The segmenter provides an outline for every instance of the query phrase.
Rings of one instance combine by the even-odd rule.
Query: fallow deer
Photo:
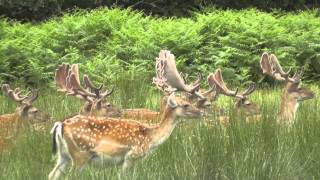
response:
[[[297,110],[300,102],[310,99],[314,98],[314,92],[306,88],[300,86],[301,79],[304,71],[303,67],[298,71],[291,77],[289,77],[290,71],[284,72],[277,58],[274,54],[270,55],[266,52],[261,55],[260,65],[264,75],[265,74],[274,78],[278,81],[284,82],[285,86],[283,89],[279,114],[279,116],[277,119],[278,123],[282,123],[293,124]]]
[[[175,96],[173,91],[169,92],[170,87],[167,87],[167,92],[171,94],[167,99],[165,108],[161,118],[161,123],[157,125],[151,126],[132,120],[122,119],[117,119],[79,115],[66,120],[63,122],[57,122],[54,126],[52,130],[54,141],[54,148],[58,153],[58,157],[56,165],[49,175],[49,180],[58,179],[65,171],[70,161],[72,161],[72,165],[74,169],[79,169],[88,163],[104,165],[111,164],[122,164],[123,171],[132,166],[135,160],[139,159],[149,153],[167,140],[179,121],[177,119],[181,117],[186,118],[199,118],[201,114],[200,110],[187,101]]]
[[[90,115],[106,117],[111,117],[115,118],[119,117],[132,119],[139,120],[143,120],[154,121],[158,119],[159,113],[158,112],[143,108],[129,109],[120,110],[120,109],[106,101],[106,97],[112,95],[113,89],[109,92],[102,93],[102,85],[99,87],[94,86],[90,79],[88,75],[83,75],[83,81],[85,85],[85,89],[81,86],[79,78],[79,69],[77,64],[72,64],[71,66],[68,64],[62,64],[57,68],[55,75],[55,80],[59,91],[65,92],[68,96],[69,95],[75,96],[86,101],[85,105],[81,108],[80,115]]]
[[[217,100],[218,95],[216,89],[215,91],[215,86],[211,86],[208,81],[209,86],[209,90],[205,90],[200,88],[200,82],[201,82],[203,78],[201,74],[199,74],[197,80],[191,85],[194,86],[199,85],[195,92],[196,93],[185,93],[186,99],[190,102],[195,102],[197,107],[201,109],[206,109],[211,106],[213,101]],[[186,80],[184,76],[183,78],[186,83]]]
[[[81,86],[79,76],[79,68],[77,64],[71,64],[71,68],[69,64],[63,64],[58,67],[55,73],[55,81],[59,91],[64,92],[68,95],[75,96],[81,99],[86,101],[85,105],[81,108],[80,113],[82,115],[89,115],[111,117],[120,117],[122,114],[120,109],[111,104],[106,101],[106,98],[112,94],[114,90],[114,88],[110,91],[103,91],[103,84],[98,87],[94,86],[90,79],[88,75],[83,75],[83,79],[85,86],[85,88]]]
[[[247,117],[252,116],[259,114],[260,114],[260,110],[259,106],[254,103],[248,98],[250,94],[254,92],[256,90],[256,86],[253,82],[243,93],[238,92],[238,88],[235,90],[230,90],[227,86],[223,79],[222,74],[220,69],[217,69],[216,71],[208,76],[208,81],[211,86],[215,86],[216,90],[216,95],[221,94],[235,98],[235,105],[234,103],[235,109],[235,113],[238,115],[242,114],[243,115]],[[223,115],[219,115],[217,116],[219,120],[219,121],[223,123],[228,122],[228,117]],[[249,118],[246,118],[247,121],[249,121]]]
[[[19,104],[15,111],[15,113],[9,114],[0,115],[0,137],[2,138],[2,142],[15,137],[18,135],[20,129],[25,125],[29,124],[33,124],[46,121],[50,118],[47,114],[43,113],[33,106],[33,102],[38,98],[38,91],[34,90],[33,90],[31,95],[28,96],[20,94],[23,92],[18,88],[17,88],[13,91],[8,84],[4,84],[3,86],[2,84],[2,90],[6,96],[7,96],[12,100],[18,103]]]
[[[78,97],[87,101],[86,105],[81,110],[80,114],[85,115],[92,115],[110,117],[119,117],[132,119],[139,120],[147,120],[152,122],[159,120],[161,112],[153,111],[145,108],[125,109],[121,111],[109,103],[106,104],[101,102],[100,101],[101,105],[93,105],[96,104],[94,98],[92,101],[93,94],[89,94],[91,93],[98,94],[102,86],[99,88],[94,87],[91,82],[88,76],[86,75],[83,77],[86,89],[81,87],[79,78],[79,74],[78,65],[74,64],[70,66],[67,64],[61,64],[56,71],[55,78],[56,83],[60,91],[67,92],[68,95],[73,95]],[[169,79],[174,88],[179,91],[185,91],[189,96],[194,98],[187,98],[190,102],[195,101],[197,102],[197,107],[201,108],[205,108],[209,105],[207,99],[203,96],[210,96],[213,90],[206,91],[200,94],[196,92],[199,88],[201,78],[194,82],[191,86],[185,84],[182,78],[179,74],[176,68],[174,56],[168,51],[161,51],[158,58],[156,58],[156,68],[157,76],[162,73],[162,78]],[[161,100],[160,110],[162,105],[166,103],[165,101]]]
[[[215,94],[213,85],[208,91],[200,90],[200,88],[202,77],[203,76],[199,75],[196,81],[189,85],[186,84],[186,79],[177,71],[175,57],[170,51],[166,50],[161,50],[157,59],[156,57],[156,76],[153,80],[153,83],[157,85],[158,88],[162,91],[166,91],[171,90],[162,87],[164,81],[168,86],[168,87],[172,88],[185,94],[186,98],[190,103],[194,103],[199,108],[203,109],[211,105],[211,101],[214,100]]]
[[[156,59],[156,64],[155,68],[156,72],[156,77],[153,78],[153,83],[164,95],[160,101],[160,112],[155,111],[151,111],[147,109],[124,109],[124,118],[132,118],[137,120],[146,119],[155,120],[159,120],[166,104],[167,99],[168,95],[167,92],[172,90],[179,91],[185,94],[185,98],[188,102],[193,103],[197,108],[201,109],[205,108],[210,105],[210,101],[206,98],[209,97],[214,89],[209,90],[204,92],[198,92],[202,78],[199,74],[197,80],[190,85],[187,85],[185,77],[180,74],[179,73],[176,67],[176,64],[174,56],[171,52],[166,50],[161,50],[159,55]],[[168,82],[171,82],[170,86]]]

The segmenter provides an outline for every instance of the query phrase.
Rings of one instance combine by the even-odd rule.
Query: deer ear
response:
[[[175,100],[172,95],[170,95],[167,101],[167,104],[172,108],[176,108],[178,105],[176,101]]]

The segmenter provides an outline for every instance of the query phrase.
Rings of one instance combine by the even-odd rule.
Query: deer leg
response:
[[[131,168],[133,165],[135,159],[131,157],[131,156],[127,154],[125,157],[122,167],[121,173],[118,173],[118,179],[120,180],[125,178],[122,176],[126,176],[127,172],[127,170]]]
[[[58,159],[56,165],[52,171],[50,172],[49,176],[49,180],[56,180],[60,178],[62,174],[64,174],[66,168],[70,161],[69,157],[64,155],[60,153],[58,155]]]
[[[143,156],[141,152],[140,154],[139,151],[132,150],[130,151],[125,155],[124,162],[122,168],[122,172],[124,173],[130,168],[133,166],[135,160]]]
[[[70,173],[74,174],[77,178],[80,175],[84,168],[86,163],[92,158],[92,155],[90,153],[80,152],[72,152],[71,150],[70,154],[72,158],[72,168],[70,169]]]

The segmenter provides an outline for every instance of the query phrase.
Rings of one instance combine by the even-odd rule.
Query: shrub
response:
[[[315,11],[309,11],[297,13],[266,13],[255,10],[228,11],[212,10],[205,13],[194,14],[191,18],[156,18],[145,16],[141,13],[129,10],[110,9],[100,9],[92,11],[79,11],[66,14],[62,17],[38,24],[12,22],[4,19],[0,20],[0,78],[2,82],[17,80],[30,84],[44,84],[52,81],[54,70],[58,64],[65,62],[82,64],[80,71],[90,73],[97,80],[105,82],[115,80],[119,73],[130,71],[140,71],[150,78],[154,73],[154,60],[160,50],[165,48],[170,50],[176,55],[178,67],[181,71],[195,75],[197,71],[206,74],[213,72],[217,67],[223,68],[228,81],[237,84],[252,81],[261,81],[261,71],[259,65],[259,59],[262,52],[266,51],[277,54],[284,68],[292,67],[294,70],[303,65],[306,69],[305,76],[308,82],[319,80],[320,64],[320,42],[319,38],[320,32],[320,22]]]

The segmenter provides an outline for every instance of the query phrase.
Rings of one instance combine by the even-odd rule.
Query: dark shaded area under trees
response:
[[[320,4],[320,0],[263,0],[265,1],[257,0],[116,0],[52,0],[0,0],[0,15],[11,18],[24,21],[37,21],[47,19],[53,16],[60,15],[65,11],[69,9],[80,8],[90,9],[107,6],[108,7],[115,7],[130,8],[143,11],[145,14],[149,14],[163,16],[178,16],[178,17],[190,15],[190,11],[198,11],[203,9],[206,7],[215,7],[225,9],[235,9],[252,8],[254,7],[264,11],[270,11],[273,9],[279,9],[287,11],[301,10],[308,9],[319,8]]]

